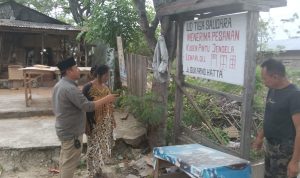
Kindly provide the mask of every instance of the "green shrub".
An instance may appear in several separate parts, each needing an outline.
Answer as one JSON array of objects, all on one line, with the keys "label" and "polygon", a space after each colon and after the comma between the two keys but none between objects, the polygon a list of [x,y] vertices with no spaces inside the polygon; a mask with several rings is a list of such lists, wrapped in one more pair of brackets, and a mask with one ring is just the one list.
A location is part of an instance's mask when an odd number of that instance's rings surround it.
[{"label": "green shrub", "polygon": [[153,125],[158,125],[160,122],[163,115],[164,109],[164,107],[160,104],[156,102],[155,97],[152,93],[146,93],[144,96],[140,97],[135,96],[131,95],[125,96],[123,97],[121,102],[122,107],[123,107],[127,108],[129,112],[133,114],[138,120],[146,124]]}]

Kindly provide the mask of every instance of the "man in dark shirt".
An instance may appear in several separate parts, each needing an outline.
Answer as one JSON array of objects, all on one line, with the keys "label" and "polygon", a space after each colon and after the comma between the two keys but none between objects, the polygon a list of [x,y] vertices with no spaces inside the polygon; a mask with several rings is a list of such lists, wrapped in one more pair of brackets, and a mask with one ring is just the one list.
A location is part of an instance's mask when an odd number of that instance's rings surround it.
[{"label": "man in dark shirt", "polygon": [[269,89],[266,101],[266,105],[263,128],[258,133],[253,145],[256,150],[261,149],[265,137],[265,178],[286,178],[284,177],[292,178],[296,177],[299,172],[300,150],[300,91],[295,85],[290,83],[286,77],[284,65],[279,61],[270,58],[261,65],[262,71],[262,78],[264,83]]},{"label": "man in dark shirt", "polygon": [[82,149],[82,139],[85,128],[85,112],[89,112],[93,111],[98,107],[104,104],[115,101],[116,95],[108,95],[100,100],[94,101],[88,101],[86,98],[78,88],[75,82],[77,80],[80,78],[80,72],[73,57],[67,59],[62,61],[57,65],[61,72],[62,78],[55,86],[53,90],[52,100],[54,115],[55,113],[56,121],[55,126],[57,135],[61,143],[61,148],[59,164],[60,164],[60,178],[73,178],[74,173],[77,166],[79,162]]}]

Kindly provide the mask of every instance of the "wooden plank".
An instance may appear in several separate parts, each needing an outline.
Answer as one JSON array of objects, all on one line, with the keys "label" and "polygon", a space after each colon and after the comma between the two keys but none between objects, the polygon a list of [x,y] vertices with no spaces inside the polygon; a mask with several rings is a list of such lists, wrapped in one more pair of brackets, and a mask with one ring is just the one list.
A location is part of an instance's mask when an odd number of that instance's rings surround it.
[{"label": "wooden plank", "polygon": [[4,39],[3,41],[4,35],[1,31],[0,33],[0,74],[2,71],[2,65],[4,64],[3,55],[3,43]]},{"label": "wooden plank", "polygon": [[122,38],[119,36],[117,36],[117,49],[118,55],[119,67],[120,73],[121,83],[122,81],[122,72],[125,68],[125,62],[123,48]]},{"label": "wooden plank", "polygon": [[140,68],[139,66],[140,70],[140,76],[141,74],[140,80],[140,84],[139,88],[140,92],[140,96],[143,96],[144,92],[145,85],[144,80],[145,82],[145,69],[146,71],[145,66],[145,61],[144,63],[145,59],[144,56],[140,56],[140,60],[139,58],[140,64]]},{"label": "wooden plank", "polygon": [[132,89],[131,90],[133,95],[135,91],[135,87],[136,81],[134,81],[135,76],[136,76],[135,72],[134,68],[135,70],[135,57],[132,53],[131,57],[132,63],[131,73],[132,71],[131,75],[132,85]]},{"label": "wooden plank", "polygon": [[132,79],[131,81],[132,75],[132,70],[131,72],[132,68],[132,61],[131,54],[128,54],[128,56],[129,66],[128,64],[129,70],[128,69],[129,74],[128,76],[129,76],[128,82],[129,80],[128,85],[129,92],[131,95],[132,90],[131,92],[132,84]]},{"label": "wooden plank", "polygon": [[28,96],[28,89],[27,76],[26,71],[23,71],[24,83],[25,95],[25,99],[26,107],[29,107]]},{"label": "wooden plank", "polygon": [[41,59],[41,63],[43,66],[44,62],[44,50],[45,46],[44,48],[45,44],[45,34],[44,33],[40,34],[42,35],[42,39],[41,42],[42,40],[41,49],[42,47],[41,52],[42,52]]},{"label": "wooden plank", "polygon": [[143,71],[142,69],[143,75],[142,73],[143,77],[142,80],[143,78],[142,85],[142,94],[143,96],[146,92],[147,80],[147,57],[143,57]]},{"label": "wooden plank", "polygon": [[[266,10],[266,8],[287,6],[286,5],[287,0],[232,0],[177,0],[177,1],[169,3],[164,4],[159,6],[157,11],[157,15],[159,16],[163,16],[183,13],[188,12],[196,11],[198,10],[215,12],[217,11],[221,11],[225,9],[235,9],[240,11],[251,10]],[[249,9],[244,9],[247,8]]]},{"label": "wooden plank", "polygon": [[130,72],[131,68],[130,55],[128,54],[126,54],[126,59],[125,57],[126,62],[127,76],[127,85],[129,93],[130,93],[131,79],[130,81],[131,75],[131,70]]},{"label": "wooden plank", "polygon": [[243,158],[248,159],[250,158],[251,138],[252,113],[252,107],[254,95],[255,87],[255,80],[256,60],[257,40],[258,24],[259,12],[248,12],[247,17],[247,27],[246,50],[245,60],[244,89],[243,95],[242,116],[242,120],[241,145],[240,152]]},{"label": "wooden plank", "polygon": [[[173,126],[173,134],[172,141],[175,145],[176,143],[176,139],[179,135],[180,134],[180,130],[181,120],[183,112],[183,94],[179,86],[176,85],[175,94],[175,110],[174,112],[175,114]],[[182,20],[179,20],[178,25],[179,31],[178,29],[177,47],[178,45],[177,52],[177,61],[176,80],[180,81],[179,82],[179,85],[183,85],[182,84],[184,80],[183,69],[182,60],[182,56],[183,36],[183,31],[184,25]]]},{"label": "wooden plank", "polygon": [[[133,69],[134,77],[133,75],[132,79],[136,79],[138,75],[137,66],[137,56],[135,55],[132,56],[134,57],[133,60],[134,58],[133,62],[134,66]],[[135,94],[136,95],[138,90],[137,87],[138,89],[138,85],[137,81],[133,81],[134,86],[134,90],[133,94]]]},{"label": "wooden plank", "polygon": [[127,75],[127,84],[129,93],[136,96],[142,96],[144,95],[146,91],[147,77],[147,57],[141,55],[131,54],[125,54]]},{"label": "wooden plank", "polygon": [[207,88],[206,87],[196,86],[185,82],[184,85],[186,87],[194,89],[200,92],[203,92],[224,97],[231,100],[241,102],[243,101],[243,97],[241,96],[236,95],[223,92]]},{"label": "wooden plank", "polygon": [[136,93],[135,92],[136,85],[136,81],[134,80],[136,77],[136,69],[135,71],[136,66],[135,59],[135,55],[132,54],[132,70],[131,68],[132,74],[132,79],[131,77],[132,83],[132,94]]},{"label": "wooden plank", "polygon": [[87,65],[88,61],[88,48],[85,42],[84,47],[84,57],[86,65]]},{"label": "wooden plank", "polygon": [[136,86],[136,94],[137,96],[141,96],[141,88],[142,76],[141,71],[142,73],[141,68],[141,58],[140,60],[139,56],[136,55],[136,68],[137,74],[136,76],[138,80],[137,79]]},{"label": "wooden plank", "polygon": [[247,0],[241,0],[241,2],[243,2],[247,4],[254,4],[268,6],[272,8],[279,7],[287,6],[287,0],[249,0],[251,1]]},{"label": "wooden plank", "polygon": [[136,87],[137,91],[137,96],[142,96],[143,86],[143,74],[142,69],[143,71],[143,65],[142,67],[143,63],[142,58],[141,56],[137,56],[137,73],[138,71],[137,78],[138,76],[137,89]]},{"label": "wooden plank", "polygon": [[159,174],[160,161],[158,160],[161,160],[157,158],[153,158],[155,159],[155,163],[156,163],[154,167],[154,176],[153,174],[154,178],[158,178]]},{"label": "wooden plank", "polygon": [[132,63],[132,54],[130,54],[128,55],[129,59],[128,57],[129,61],[129,67],[130,71],[129,69],[130,75],[129,74],[130,79],[129,77],[130,85],[127,87],[129,87],[129,91],[131,95],[132,93],[132,74],[133,76],[132,71],[132,66],[133,68]]}]

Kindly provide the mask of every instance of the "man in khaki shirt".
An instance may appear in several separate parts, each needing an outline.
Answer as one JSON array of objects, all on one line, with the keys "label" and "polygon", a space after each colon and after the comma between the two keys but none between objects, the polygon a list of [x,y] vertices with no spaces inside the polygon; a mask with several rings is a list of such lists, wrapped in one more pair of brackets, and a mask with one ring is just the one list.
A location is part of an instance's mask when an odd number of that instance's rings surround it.
[{"label": "man in khaki shirt", "polygon": [[80,78],[80,72],[73,57],[70,57],[58,63],[57,67],[59,68],[62,76],[62,78],[55,86],[53,90],[52,100],[53,106],[53,111],[55,115],[56,119],[55,127],[56,131],[58,137],[61,142],[61,148],[59,164],[60,166],[60,178],[73,178],[74,173],[77,166],[79,162],[82,149],[82,140],[83,134],[85,130],[85,112],[90,112],[94,110],[103,104],[115,101],[117,95],[110,94],[105,97],[99,100],[95,101],[88,101],[86,98],[78,88],[75,82],[77,80]]}]

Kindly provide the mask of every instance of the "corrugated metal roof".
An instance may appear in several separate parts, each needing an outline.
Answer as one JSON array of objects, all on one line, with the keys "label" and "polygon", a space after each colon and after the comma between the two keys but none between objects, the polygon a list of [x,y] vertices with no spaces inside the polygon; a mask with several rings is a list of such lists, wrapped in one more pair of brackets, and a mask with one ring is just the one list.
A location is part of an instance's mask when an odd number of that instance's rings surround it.
[{"label": "corrugated metal roof", "polygon": [[80,29],[70,25],[51,24],[49,23],[41,23],[25,21],[16,20],[6,19],[0,19],[0,27],[14,27],[32,29],[50,30],[68,31],[74,31],[78,32],[81,31]]},{"label": "corrugated metal roof", "polygon": [[14,1],[15,0],[11,0],[0,4],[0,19],[10,19],[10,17],[14,17],[16,20],[27,21],[42,23],[60,24],[67,25],[66,23],[58,20],[54,18],[48,16],[36,10],[30,8]]},{"label": "corrugated metal roof", "polygon": [[293,39],[278,40],[270,41],[267,46],[268,49],[272,49],[276,50],[281,49],[287,51],[296,50],[300,50],[300,38],[291,38]]}]

